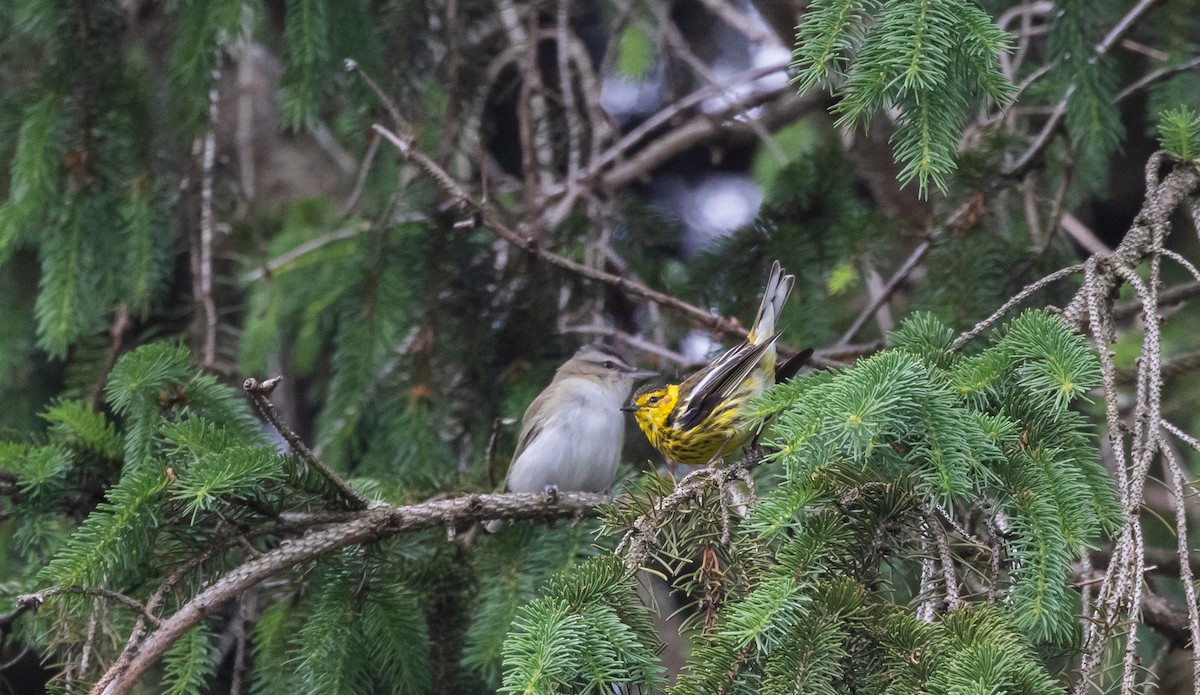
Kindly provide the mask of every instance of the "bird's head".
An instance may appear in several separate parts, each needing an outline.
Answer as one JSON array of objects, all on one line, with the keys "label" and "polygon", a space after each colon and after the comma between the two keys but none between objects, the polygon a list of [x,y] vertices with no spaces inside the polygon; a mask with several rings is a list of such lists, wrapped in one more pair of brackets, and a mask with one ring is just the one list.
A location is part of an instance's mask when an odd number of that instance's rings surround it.
[{"label": "bird's head", "polygon": [[573,357],[561,366],[556,374],[555,379],[581,378],[596,382],[607,388],[619,390],[621,400],[626,397],[636,380],[657,376],[656,372],[637,369],[629,364],[620,354],[608,347],[596,345],[586,345],[577,351]]},{"label": "bird's head", "polygon": [[633,395],[630,405],[623,407],[622,410],[633,413],[640,428],[654,439],[653,434],[665,427],[666,419],[675,407],[678,399],[678,385],[654,386],[644,386]]}]

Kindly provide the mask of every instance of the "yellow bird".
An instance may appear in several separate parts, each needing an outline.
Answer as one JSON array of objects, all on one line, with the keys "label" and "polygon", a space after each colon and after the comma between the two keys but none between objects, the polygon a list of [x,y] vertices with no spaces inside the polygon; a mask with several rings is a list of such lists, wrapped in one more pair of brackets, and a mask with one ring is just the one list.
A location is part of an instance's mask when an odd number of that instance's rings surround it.
[{"label": "yellow bird", "polygon": [[[701,465],[717,461],[741,446],[753,434],[750,419],[742,410],[743,404],[761,393],[776,380],[776,323],[795,281],[792,274],[784,275],[780,263],[775,261],[754,324],[745,340],[679,384],[644,387],[634,394],[631,404],[622,409],[634,413],[636,421],[652,445],[668,459],[668,466],[673,469],[675,463]],[[794,373],[812,353],[807,349],[786,363],[779,371]]]}]

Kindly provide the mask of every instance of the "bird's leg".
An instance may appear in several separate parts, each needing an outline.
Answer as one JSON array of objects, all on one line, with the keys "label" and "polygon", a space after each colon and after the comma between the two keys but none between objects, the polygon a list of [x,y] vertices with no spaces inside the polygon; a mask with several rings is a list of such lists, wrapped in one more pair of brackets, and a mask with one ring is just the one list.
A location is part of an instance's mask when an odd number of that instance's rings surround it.
[{"label": "bird's leg", "polygon": [[725,448],[732,439],[733,435],[732,433],[727,436],[725,440],[706,464],[707,467],[711,467],[716,463],[723,459],[725,452]]},{"label": "bird's leg", "polygon": [[667,472],[672,481],[676,480],[676,472],[677,462],[669,457],[665,457],[665,464]]},{"label": "bird's leg", "polygon": [[[544,486],[544,493],[546,496],[546,502],[552,504],[558,501],[560,492],[558,486],[553,484],[551,484]],[[557,519],[550,518],[545,526],[548,528],[556,528]]]},{"label": "bird's leg", "polygon": [[748,448],[754,449],[758,447],[762,434],[767,430],[764,422],[764,426],[759,428],[755,433],[748,446]]}]

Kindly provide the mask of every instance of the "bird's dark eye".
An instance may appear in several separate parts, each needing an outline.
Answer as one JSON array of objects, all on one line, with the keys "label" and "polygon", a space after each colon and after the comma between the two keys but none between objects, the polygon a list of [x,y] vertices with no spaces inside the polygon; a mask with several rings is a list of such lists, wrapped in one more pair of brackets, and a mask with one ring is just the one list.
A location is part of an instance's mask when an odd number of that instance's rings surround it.
[{"label": "bird's dark eye", "polygon": [[657,396],[653,396],[647,399],[647,404],[650,405],[654,405],[661,399]]},{"label": "bird's dark eye", "polygon": [[605,361],[602,366],[607,369],[614,369],[616,365],[611,361]]}]

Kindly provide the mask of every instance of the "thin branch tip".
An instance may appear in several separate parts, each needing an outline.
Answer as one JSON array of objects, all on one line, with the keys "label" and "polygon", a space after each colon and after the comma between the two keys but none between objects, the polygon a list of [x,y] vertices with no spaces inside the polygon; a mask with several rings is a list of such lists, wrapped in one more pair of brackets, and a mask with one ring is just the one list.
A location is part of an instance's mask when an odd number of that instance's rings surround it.
[{"label": "thin branch tip", "polygon": [[271,395],[276,387],[283,381],[283,376],[279,375],[265,380],[261,382],[252,377],[246,379],[243,383],[243,387],[249,394],[267,396]]}]

